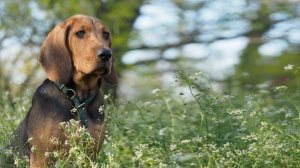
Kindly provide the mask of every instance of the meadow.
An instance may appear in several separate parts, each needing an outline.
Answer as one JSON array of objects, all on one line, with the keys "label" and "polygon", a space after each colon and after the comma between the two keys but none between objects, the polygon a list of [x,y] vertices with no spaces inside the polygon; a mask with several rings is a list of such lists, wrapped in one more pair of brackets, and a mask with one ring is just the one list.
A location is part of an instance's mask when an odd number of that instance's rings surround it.
[{"label": "meadow", "polygon": [[[210,77],[204,73],[188,74],[184,72],[178,72],[173,75],[174,83],[167,87],[153,88],[151,94],[143,99],[119,100],[114,105],[112,96],[105,95],[106,105],[98,109],[104,109],[109,125],[106,140],[95,162],[88,157],[89,145],[93,143],[91,138],[85,135],[84,129],[75,129],[76,122],[62,123],[65,130],[71,132],[68,143],[71,147],[70,151],[55,151],[51,153],[47,153],[45,157],[52,156],[58,159],[54,167],[159,167],[222,167],[237,167],[241,168],[252,167],[300,167],[300,150],[299,146],[300,136],[300,116],[299,103],[300,99],[299,90],[290,90],[285,86],[263,87],[257,88],[257,92],[251,92],[240,88],[238,82],[234,83],[223,92],[215,91],[211,84]],[[26,114],[30,106],[33,89],[23,88],[23,95],[14,95],[8,91],[1,91],[0,112],[1,122],[0,135],[0,144],[2,148],[8,141],[9,136]],[[13,160],[11,167],[28,167],[28,158]],[[298,69],[290,67],[286,71],[295,71],[296,78],[298,74]],[[82,138],[82,143],[75,143],[78,137]],[[4,155],[10,155],[8,151],[0,153]],[[52,143],[58,143],[55,138]]]}]

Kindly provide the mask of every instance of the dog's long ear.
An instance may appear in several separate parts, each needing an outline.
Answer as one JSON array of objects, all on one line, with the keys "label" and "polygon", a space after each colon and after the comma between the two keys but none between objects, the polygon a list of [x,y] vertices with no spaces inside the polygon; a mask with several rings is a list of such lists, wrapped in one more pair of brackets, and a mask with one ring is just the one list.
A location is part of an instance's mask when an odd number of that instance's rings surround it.
[{"label": "dog's long ear", "polygon": [[111,85],[115,85],[118,84],[119,80],[119,79],[114,67],[115,60],[113,56],[112,58],[112,62],[111,73],[108,75],[104,77],[104,79],[107,83]]},{"label": "dog's long ear", "polygon": [[70,27],[71,23],[70,18],[59,25],[56,26],[48,35],[46,39],[41,48],[40,54],[39,57],[39,61],[43,68],[46,73],[47,77],[52,81],[61,83],[65,84],[68,83],[71,77],[72,69],[72,65],[71,54],[68,48],[68,44],[67,43],[68,39],[68,34]]}]

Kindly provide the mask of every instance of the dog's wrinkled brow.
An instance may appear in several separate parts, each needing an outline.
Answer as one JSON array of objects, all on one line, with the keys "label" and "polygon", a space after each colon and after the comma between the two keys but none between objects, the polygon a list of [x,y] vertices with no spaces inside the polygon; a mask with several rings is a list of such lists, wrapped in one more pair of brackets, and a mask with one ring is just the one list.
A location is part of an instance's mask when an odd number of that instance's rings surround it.
[{"label": "dog's wrinkled brow", "polygon": [[95,23],[93,19],[89,17],[88,16],[88,20],[93,24],[91,25],[95,25]]}]

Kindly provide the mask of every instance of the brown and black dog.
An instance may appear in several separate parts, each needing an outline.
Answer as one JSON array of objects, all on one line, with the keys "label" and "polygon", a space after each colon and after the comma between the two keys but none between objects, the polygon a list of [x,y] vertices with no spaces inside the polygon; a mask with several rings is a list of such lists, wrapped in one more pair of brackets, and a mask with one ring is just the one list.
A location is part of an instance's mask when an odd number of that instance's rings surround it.
[{"label": "brown and black dog", "polygon": [[[72,115],[71,110],[76,106],[68,97],[62,90],[60,86],[65,87],[75,92],[80,102],[82,102],[92,96],[95,96],[88,104],[81,104],[83,113],[85,120],[88,125],[87,129],[89,133],[95,141],[94,152],[94,159],[99,151],[104,140],[106,125],[104,119],[104,114],[99,112],[99,107],[103,105],[103,99],[99,92],[102,77],[109,84],[114,85],[118,83],[118,77],[114,69],[114,60],[111,49],[112,45],[112,41],[108,27],[101,21],[93,17],[82,15],[76,15],[69,18],[58,25],[51,31],[42,46],[39,57],[39,61],[45,71],[48,78],[38,87],[34,94],[32,101],[32,105],[27,115],[12,135],[17,139],[16,149],[23,155],[28,155],[30,159],[30,167],[44,167],[50,163],[51,159],[45,157],[45,152],[50,152],[58,147],[48,141],[50,138],[55,137],[64,142],[66,137],[60,127],[60,123],[70,121],[71,119],[80,120],[77,113]],[[31,145],[35,147],[37,152],[33,152],[29,149]],[[28,142],[29,138],[33,140],[29,146]],[[56,83],[60,84],[59,87]]]}]

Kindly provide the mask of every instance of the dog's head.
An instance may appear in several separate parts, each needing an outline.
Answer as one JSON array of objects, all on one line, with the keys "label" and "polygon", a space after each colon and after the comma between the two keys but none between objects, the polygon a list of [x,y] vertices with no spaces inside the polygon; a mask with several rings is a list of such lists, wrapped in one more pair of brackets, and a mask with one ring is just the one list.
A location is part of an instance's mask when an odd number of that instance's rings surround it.
[{"label": "dog's head", "polygon": [[49,34],[42,46],[39,57],[39,61],[45,71],[48,78],[53,81],[67,84],[75,73],[80,74],[83,76],[104,77],[105,81],[112,85],[117,84],[118,82],[118,77],[114,69],[114,59],[111,47],[112,47],[112,42],[110,33],[108,27],[103,22],[96,18],[83,15],[76,15],[69,18],[54,28]]}]

